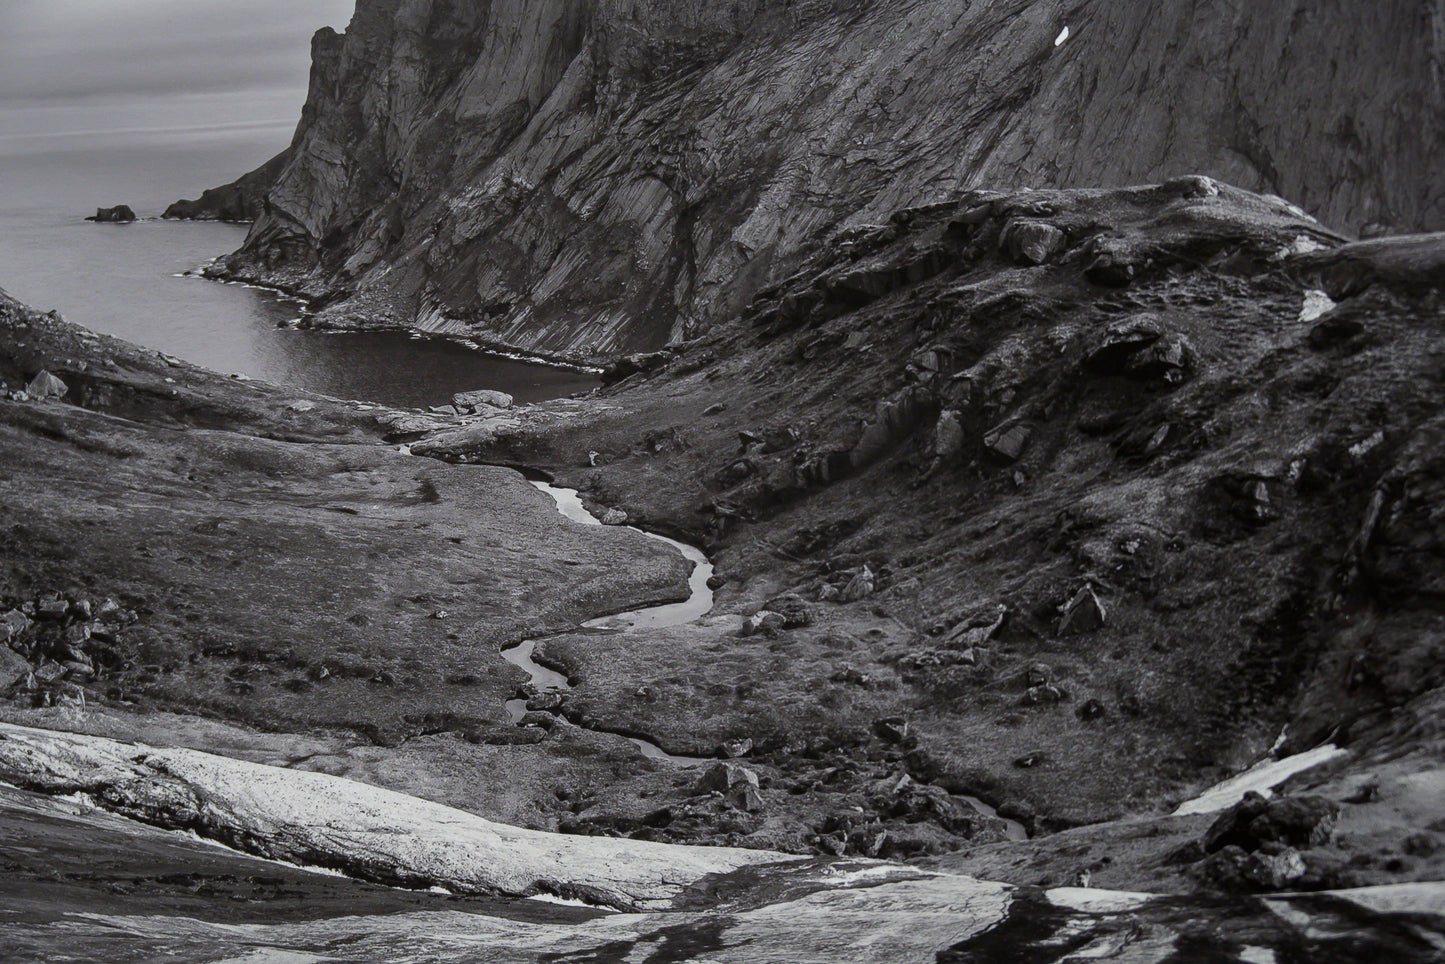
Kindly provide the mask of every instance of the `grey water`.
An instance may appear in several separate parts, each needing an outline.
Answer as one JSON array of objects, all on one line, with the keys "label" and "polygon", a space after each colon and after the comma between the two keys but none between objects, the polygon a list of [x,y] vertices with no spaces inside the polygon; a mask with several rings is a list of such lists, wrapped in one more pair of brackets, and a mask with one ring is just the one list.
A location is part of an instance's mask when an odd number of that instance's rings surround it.
[{"label": "grey water", "polygon": [[[285,327],[300,315],[300,304],[270,291],[180,275],[240,246],[248,229],[244,225],[163,221],[157,217],[170,202],[236,177],[285,145],[284,133],[244,128],[201,132],[58,136],[45,139],[0,137],[0,289],[37,308],[58,310],[68,321],[171,354],[207,368],[334,396],[412,407],[446,404],[455,392],[486,388],[506,391],[525,403],[595,388],[598,380],[588,374],[488,355],[446,339],[412,337],[403,332],[330,333]],[[84,220],[96,207],[129,204],[143,220],[130,224],[95,224]]]}]

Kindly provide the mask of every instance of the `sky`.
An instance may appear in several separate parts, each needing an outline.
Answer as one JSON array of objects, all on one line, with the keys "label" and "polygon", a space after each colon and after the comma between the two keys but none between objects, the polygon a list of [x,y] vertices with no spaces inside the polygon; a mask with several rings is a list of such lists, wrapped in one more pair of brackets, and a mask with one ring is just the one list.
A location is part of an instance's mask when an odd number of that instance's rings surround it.
[{"label": "sky", "polygon": [[0,154],[39,153],[56,149],[65,139],[106,134],[122,139],[206,132],[250,131],[276,134],[276,151],[286,146],[305,98],[311,34],[325,24],[344,31],[355,0],[0,0]]}]

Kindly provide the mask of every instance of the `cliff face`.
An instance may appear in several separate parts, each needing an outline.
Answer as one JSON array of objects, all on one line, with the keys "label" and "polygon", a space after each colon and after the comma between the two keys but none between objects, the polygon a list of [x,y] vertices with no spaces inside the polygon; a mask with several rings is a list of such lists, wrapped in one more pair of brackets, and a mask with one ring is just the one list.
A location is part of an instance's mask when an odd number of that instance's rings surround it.
[{"label": "cliff face", "polygon": [[1445,171],[1430,160],[1445,149],[1445,9],[1437,2],[1238,4],[1163,0],[1124,5],[1076,0],[870,2],[866,0],[723,0],[711,3],[623,0],[361,0],[347,34],[319,33],[306,116],[245,246],[221,272],[293,286],[329,301],[318,324],[413,326],[583,357],[654,347],[696,334],[789,270],[803,243],[839,226],[879,220],[895,208],[946,198],[971,187],[1137,184],[1196,170],[1289,198],[1336,228],[1402,231],[1445,227]]}]

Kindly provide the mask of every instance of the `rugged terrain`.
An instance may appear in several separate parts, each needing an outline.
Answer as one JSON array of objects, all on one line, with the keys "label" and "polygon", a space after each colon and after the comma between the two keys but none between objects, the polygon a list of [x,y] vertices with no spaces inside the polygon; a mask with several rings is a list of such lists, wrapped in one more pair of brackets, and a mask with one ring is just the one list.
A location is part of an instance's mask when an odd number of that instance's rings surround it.
[{"label": "rugged terrain", "polygon": [[[583,871],[568,886],[499,880],[491,857],[457,877],[359,836],[348,859],[326,809],[287,811],[236,784],[314,790],[340,809],[382,787],[448,826],[506,825],[572,835],[547,853],[637,857],[664,843],[722,848],[666,878],[707,914],[616,917],[617,941],[578,918],[576,955],[736,953],[806,902],[804,925],[906,906],[933,921],[916,936],[947,960],[1010,960],[1041,933],[1040,961],[1078,952],[1245,955],[1250,939],[1188,928],[1202,914],[1308,960],[1437,951],[1445,857],[1445,463],[1445,239],[1440,204],[1442,15],[1433,4],[1293,5],[1031,3],[493,3],[362,0],[346,34],[317,34],[310,96],[293,144],[270,165],[174,214],[256,218],[245,246],[212,273],[284,287],[311,299],[311,325],[411,327],[606,365],[603,389],[587,398],[434,415],[311,396],[209,373],[0,298],[0,510],[3,721],[0,778],[42,793],[87,793],[105,809],[384,882],[583,895],[630,910],[654,906]],[[589,619],[686,597],[686,560],[622,522],[702,547],[716,568],[712,612],[682,625],[584,626]],[[1238,895],[1405,885],[1426,882],[1380,943],[1348,945],[1360,898],[1291,898],[1291,911]],[[1256,784],[1284,795],[1175,808],[1253,765],[1304,751],[1313,765]],[[521,473],[575,488],[606,527],[571,523]],[[526,639],[567,685],[539,693],[500,652]],[[1193,896],[1155,902],[1007,889],[1077,885]],[[850,867],[888,859],[888,886],[853,886]],[[761,853],[786,870],[753,878],[739,868]],[[395,825],[380,817],[356,832],[393,842]]]},{"label": "rugged terrain", "polygon": [[173,209],[179,216],[228,217],[245,208],[257,219],[244,248],[214,271],[279,284],[321,300],[316,325],[413,327],[459,333],[521,349],[592,359],[695,337],[739,311],[757,290],[789,273],[795,258],[835,228],[882,221],[899,208],[947,199],[970,188],[1117,186],[1203,171],[1243,187],[1282,195],[1346,233],[1445,229],[1445,186],[1437,159],[1445,148],[1445,12],[1434,2],[1242,4],[1162,0],[1130,4],[1053,0],[959,3],[954,0],[729,0],[725,2],[362,0],[344,36],[325,29],[315,36],[311,90],[293,143],[283,157],[206,199]]}]

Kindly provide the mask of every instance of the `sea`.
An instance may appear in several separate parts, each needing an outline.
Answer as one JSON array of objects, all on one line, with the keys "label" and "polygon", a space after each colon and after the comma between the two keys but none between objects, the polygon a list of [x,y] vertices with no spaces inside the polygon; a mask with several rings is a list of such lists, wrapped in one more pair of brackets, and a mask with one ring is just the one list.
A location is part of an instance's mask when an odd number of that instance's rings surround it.
[{"label": "sea", "polygon": [[[159,215],[174,199],[197,197],[204,189],[228,182],[266,160],[289,142],[289,129],[263,124],[220,124],[210,127],[0,137],[0,289],[38,309],[57,309],[66,320],[180,357],[211,369],[342,398],[419,408],[446,404],[454,393],[485,388],[510,392],[520,403],[560,397],[595,387],[598,379],[589,374],[485,354],[451,339],[413,337],[404,332],[328,333],[290,327],[302,312],[298,302],[267,290],[199,278],[194,273],[208,261],[241,246],[247,225],[160,220]],[[142,220],[128,224],[103,224],[84,221],[96,208],[128,204]]]}]

